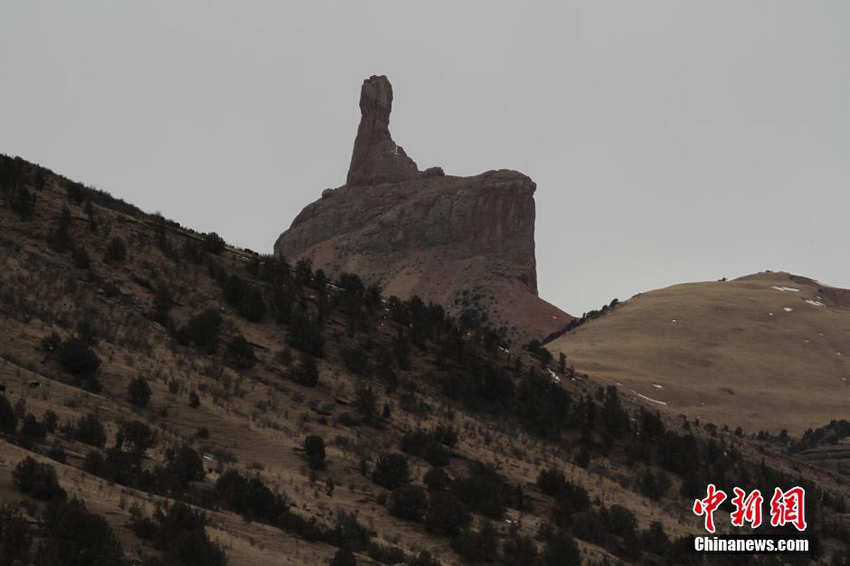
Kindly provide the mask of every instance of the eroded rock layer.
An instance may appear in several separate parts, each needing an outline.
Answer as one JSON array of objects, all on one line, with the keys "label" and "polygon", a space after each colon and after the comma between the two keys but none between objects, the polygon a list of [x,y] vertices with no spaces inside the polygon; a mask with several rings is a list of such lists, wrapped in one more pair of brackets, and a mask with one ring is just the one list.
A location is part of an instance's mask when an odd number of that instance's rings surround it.
[{"label": "eroded rock layer", "polygon": [[392,102],[392,89],[386,77],[372,77],[363,83],[360,103],[361,117],[346,186],[324,192],[321,198],[304,209],[276,242],[274,251],[292,261],[306,257],[331,276],[344,271],[359,273],[365,280],[379,282],[388,294],[406,298],[414,295],[443,305],[454,314],[471,307],[487,314],[494,326],[505,326],[514,339],[525,340],[541,337],[565,325],[571,317],[537,296],[537,286],[534,235],[536,183],[520,172],[505,170],[491,171],[472,177],[445,176],[439,167],[420,172],[416,165],[392,139],[388,128]]}]

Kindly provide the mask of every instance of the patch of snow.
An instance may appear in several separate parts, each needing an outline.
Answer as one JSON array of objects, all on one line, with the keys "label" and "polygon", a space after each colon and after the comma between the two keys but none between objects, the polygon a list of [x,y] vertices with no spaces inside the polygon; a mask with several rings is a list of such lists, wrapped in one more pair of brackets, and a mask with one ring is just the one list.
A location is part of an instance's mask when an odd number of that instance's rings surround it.
[{"label": "patch of snow", "polygon": [[502,352],[509,353],[510,353],[510,350],[502,346],[499,346],[499,348]]},{"label": "patch of snow", "polygon": [[676,323],[679,321],[676,319],[672,319],[672,323]]},{"label": "patch of snow", "polygon": [[783,292],[799,292],[800,290],[801,289],[788,287],[780,286],[772,286],[773,289]]},{"label": "patch of snow", "polygon": [[841,352],[837,352],[835,353],[839,356],[843,356],[843,354]]},{"label": "patch of snow", "polygon": [[659,389],[663,389],[664,386],[660,384],[653,383],[652,386]]},{"label": "patch of snow", "polygon": [[768,316],[774,316],[774,313],[772,312],[767,313],[770,315]]},{"label": "patch of snow", "polygon": [[559,376],[554,373],[551,369],[548,369],[551,379],[553,383],[560,384],[561,381]]},{"label": "patch of snow", "polygon": [[782,309],[786,312],[792,312],[793,310],[793,308],[789,307],[785,307]]},{"label": "patch of snow", "polygon": [[818,307],[823,307],[826,305],[825,304],[819,301],[808,299],[807,298],[805,302],[811,305]]},{"label": "patch of snow", "polygon": [[623,384],[619,382],[615,382],[615,383],[617,386],[621,386],[622,388]]},{"label": "patch of snow", "polygon": [[641,394],[633,390],[629,390],[633,393],[639,397],[645,400],[655,403],[663,405],[667,405],[668,403],[663,401],[657,400]]}]

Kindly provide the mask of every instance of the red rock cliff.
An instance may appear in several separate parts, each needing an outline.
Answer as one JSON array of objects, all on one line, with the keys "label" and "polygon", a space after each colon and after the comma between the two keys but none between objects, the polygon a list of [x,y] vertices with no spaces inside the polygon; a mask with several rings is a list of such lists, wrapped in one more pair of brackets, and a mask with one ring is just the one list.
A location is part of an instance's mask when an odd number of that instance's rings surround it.
[{"label": "red rock cliff", "polygon": [[324,192],[321,199],[307,206],[275,243],[274,251],[292,261],[305,257],[332,276],[344,271],[356,272],[367,281],[378,281],[388,294],[406,298],[415,295],[441,304],[454,314],[469,306],[486,312],[495,326],[506,326],[515,339],[524,341],[545,335],[564,326],[571,317],[538,297],[534,243],[535,206],[534,201],[535,183],[524,174],[507,170],[492,171],[471,177],[445,176],[439,167],[420,172],[416,165],[392,139],[388,129],[393,90],[385,76],[364,80],[360,98],[361,117],[346,186]]}]

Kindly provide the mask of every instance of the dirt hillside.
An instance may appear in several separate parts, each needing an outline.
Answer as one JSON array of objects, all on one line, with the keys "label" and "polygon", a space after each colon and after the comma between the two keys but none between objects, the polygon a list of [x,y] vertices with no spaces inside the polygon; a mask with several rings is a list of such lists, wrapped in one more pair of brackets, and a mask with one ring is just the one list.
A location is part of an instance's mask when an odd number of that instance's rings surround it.
[{"label": "dirt hillside", "polygon": [[677,285],[642,294],[622,303],[607,314],[581,326],[546,345],[551,351],[566,354],[568,364],[606,383],[621,384],[621,388],[646,405],[731,427],[742,426],[747,433],[765,430],[776,433],[784,429],[795,434],[850,416],[850,310],[842,292],[812,280],[779,272],[764,272],[732,280]]}]

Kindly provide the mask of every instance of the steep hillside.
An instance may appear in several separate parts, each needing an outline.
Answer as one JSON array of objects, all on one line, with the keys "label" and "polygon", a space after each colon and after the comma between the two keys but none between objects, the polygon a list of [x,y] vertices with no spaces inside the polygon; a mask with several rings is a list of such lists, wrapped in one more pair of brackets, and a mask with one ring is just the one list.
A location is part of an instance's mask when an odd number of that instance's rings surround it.
[{"label": "steep hillside", "polygon": [[320,199],[306,207],[274,244],[275,253],[292,261],[307,259],[333,277],[344,271],[357,272],[366,280],[380,283],[386,292],[406,299],[415,295],[444,306],[451,314],[459,315],[465,311],[487,315],[489,324],[523,343],[544,336],[568,323],[573,318],[538,296],[534,236],[536,183],[517,171],[500,170],[469,177],[449,176],[437,166],[420,172],[415,162],[393,141],[388,128],[394,92],[385,76],[374,76],[363,82],[360,100],[361,118],[346,184],[336,189],[325,189]]},{"label": "steep hillside", "polygon": [[[702,522],[689,511],[708,481],[769,491],[775,486],[805,485],[809,494],[811,534],[819,561],[845,560],[850,531],[845,509],[850,492],[840,477],[703,422],[656,414],[591,378],[547,362],[543,351],[523,352],[480,321],[450,318],[440,306],[386,296],[348,272],[331,280],[302,261],[294,265],[229,247],[214,234],[199,234],[24,161],[0,156],[0,483],[0,547],[23,563],[70,566],[87,564],[204,565],[406,564],[420,566],[484,563],[532,566],[627,563],[698,564],[703,560],[686,550]],[[728,508],[717,514],[720,530],[729,530]]]},{"label": "steep hillside", "polygon": [[832,288],[812,280],[783,273],[765,272],[733,280],[678,285],[636,296],[606,314],[546,344],[550,350],[567,355],[567,363],[605,383],[616,383],[649,406],[661,408],[672,414],[684,414],[734,428],[741,425],[748,434],[764,430],[778,434],[783,428],[795,435],[850,415],[850,304],[845,291]]}]

